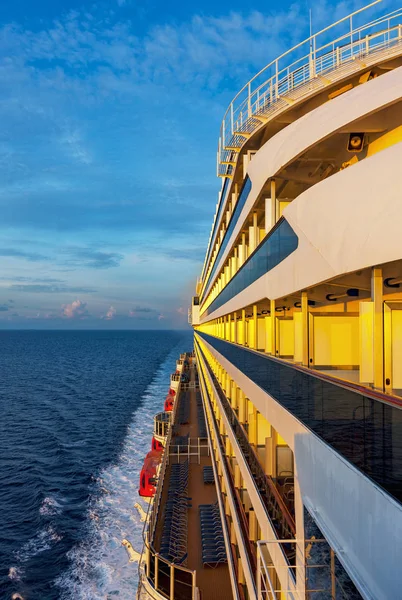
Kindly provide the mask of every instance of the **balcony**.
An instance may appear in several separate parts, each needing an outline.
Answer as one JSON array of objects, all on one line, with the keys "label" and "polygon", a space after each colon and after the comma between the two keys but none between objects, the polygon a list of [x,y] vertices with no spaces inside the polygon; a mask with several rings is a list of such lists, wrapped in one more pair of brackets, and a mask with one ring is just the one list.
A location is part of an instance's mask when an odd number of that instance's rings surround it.
[{"label": "balcony", "polygon": [[172,412],[161,412],[154,416],[154,438],[160,442],[164,445],[167,437],[171,420]]},{"label": "balcony", "polygon": [[202,333],[196,333],[237,368],[325,442],[398,501],[402,502],[402,409],[379,399],[375,395],[346,387],[341,384],[322,379],[317,374],[303,371],[290,364]]},{"label": "balcony", "polygon": [[201,314],[203,319],[211,314],[245,289],[258,279],[267,273],[279,264],[288,256],[298,248],[298,238],[289,224],[283,217],[268,234],[256,249],[236,273],[226,286]]},{"label": "balcony", "polygon": [[[277,578],[273,568],[273,564],[271,558],[272,542],[262,540],[257,543],[258,573],[258,600],[293,600],[297,598],[304,598],[326,600],[361,600],[361,596],[345,573],[335,553],[330,547],[325,539],[318,539],[312,538],[305,542],[306,565],[292,567],[284,574],[279,573],[282,577]],[[279,579],[283,582],[288,580],[289,586],[278,585]],[[297,582],[296,589],[293,583]]]},{"label": "balcony", "polygon": [[[296,529],[294,515],[291,511],[292,507],[287,505],[287,500],[280,494],[285,488],[285,482],[281,481],[282,485],[278,487],[272,478],[267,475],[262,466],[254,449],[249,442],[247,434],[234,411],[207,361],[205,361],[211,378],[213,382],[224,410],[240,447],[244,458],[251,472],[264,504],[272,526],[277,535],[278,539],[293,540],[296,534]],[[293,542],[283,545],[286,557],[290,564],[294,564],[296,548]]]}]

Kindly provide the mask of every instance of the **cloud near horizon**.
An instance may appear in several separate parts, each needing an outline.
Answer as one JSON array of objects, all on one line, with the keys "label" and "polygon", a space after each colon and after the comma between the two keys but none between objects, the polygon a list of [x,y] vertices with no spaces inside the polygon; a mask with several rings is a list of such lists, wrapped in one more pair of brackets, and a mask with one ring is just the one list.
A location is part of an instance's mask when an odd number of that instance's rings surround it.
[{"label": "cloud near horizon", "polygon": [[83,319],[88,317],[89,313],[87,307],[87,303],[77,299],[70,304],[62,305],[63,312],[63,316],[69,319]]}]

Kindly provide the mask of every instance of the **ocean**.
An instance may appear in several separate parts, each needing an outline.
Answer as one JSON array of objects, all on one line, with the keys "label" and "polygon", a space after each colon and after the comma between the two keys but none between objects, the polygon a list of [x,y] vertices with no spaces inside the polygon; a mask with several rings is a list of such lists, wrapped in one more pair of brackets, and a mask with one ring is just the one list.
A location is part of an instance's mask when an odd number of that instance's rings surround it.
[{"label": "ocean", "polygon": [[135,598],[139,565],[130,562],[120,540],[127,537],[137,550],[141,550],[143,524],[133,506],[138,500],[138,479],[144,456],[150,449],[154,414],[163,408],[163,401],[169,387],[169,376],[180,353],[192,349],[192,332],[112,331],[15,331],[0,333],[0,599],[7,600],[18,594],[25,600],[131,600]]}]

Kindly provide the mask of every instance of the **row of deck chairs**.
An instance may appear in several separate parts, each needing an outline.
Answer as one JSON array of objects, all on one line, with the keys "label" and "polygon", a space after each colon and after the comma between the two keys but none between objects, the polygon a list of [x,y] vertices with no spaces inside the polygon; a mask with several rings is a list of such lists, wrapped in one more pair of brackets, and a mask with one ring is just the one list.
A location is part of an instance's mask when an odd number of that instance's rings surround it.
[{"label": "row of deck chairs", "polygon": [[227,563],[227,558],[224,540],[221,520],[218,503],[214,504],[199,505],[202,548],[202,557],[203,565],[214,567],[222,563]]},{"label": "row of deck chairs", "polygon": [[200,394],[197,394],[197,417],[199,432],[199,437],[202,438],[207,438],[207,431],[206,427],[205,418],[202,402]]},{"label": "row of deck chairs", "polygon": [[178,424],[181,425],[188,424],[189,422],[190,410],[190,404],[188,395],[183,395],[180,400],[178,412]]},{"label": "row of deck chairs", "polygon": [[204,466],[203,469],[203,476],[204,484],[214,484],[214,478],[213,467],[211,466]]},{"label": "row of deck chairs", "polygon": [[187,549],[188,511],[190,498],[187,497],[188,491],[188,484],[189,464],[187,459],[184,463],[172,464],[167,498],[164,508],[164,518],[160,550],[160,554],[167,559],[178,564],[185,564],[187,557]]}]

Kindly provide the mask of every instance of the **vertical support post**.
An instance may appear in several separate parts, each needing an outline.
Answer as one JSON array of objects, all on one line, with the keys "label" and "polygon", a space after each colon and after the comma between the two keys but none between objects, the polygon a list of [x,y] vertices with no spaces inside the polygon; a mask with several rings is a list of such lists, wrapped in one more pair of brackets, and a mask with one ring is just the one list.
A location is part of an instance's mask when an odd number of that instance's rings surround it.
[{"label": "vertical support post", "polygon": [[158,585],[159,563],[159,556],[157,552],[155,555],[154,567],[155,569],[155,589],[158,590]]},{"label": "vertical support post", "polygon": [[235,312],[233,316],[234,325],[234,329],[233,342],[236,343],[237,343],[238,339],[237,326],[237,313]]},{"label": "vertical support post", "polygon": [[261,582],[261,551],[260,546],[261,545],[257,544],[257,571],[256,575],[257,581],[257,598],[258,600],[262,597]]},{"label": "vertical support post", "polygon": [[258,537],[258,524],[257,519],[255,513],[256,512],[252,509],[249,513],[249,537],[250,541],[255,542],[257,541]]},{"label": "vertical support post", "polygon": [[249,245],[248,243],[249,250],[248,254],[251,255],[251,254],[255,249],[257,245],[257,213],[253,211],[252,218],[252,224],[249,228]]},{"label": "vertical support post", "polygon": [[247,257],[247,249],[246,238],[246,234],[244,233],[242,233],[241,245],[242,249],[242,264],[246,261]]},{"label": "vertical support post", "polygon": [[309,325],[308,308],[308,297],[307,292],[303,291],[301,295],[302,324],[302,366],[309,366],[309,348],[308,344],[309,340],[309,334],[308,329]]},{"label": "vertical support post", "polygon": [[278,58],[275,62],[275,98],[277,99],[279,96],[279,80],[278,82],[279,77],[278,72],[279,71]]},{"label": "vertical support post", "polygon": [[271,329],[271,352],[272,356],[276,356],[276,327],[275,308],[276,308],[275,304],[276,304],[275,300],[271,299],[270,303],[270,307]]},{"label": "vertical support post", "polygon": [[372,300],[374,304],[374,384],[374,388],[383,391],[384,389],[384,334],[383,311],[383,284],[382,269],[375,267],[372,270],[371,286]]},{"label": "vertical support post", "polygon": [[245,309],[242,309],[242,332],[243,330],[242,339],[242,345],[245,346],[246,344],[246,313]]},{"label": "vertical support post", "polygon": [[259,242],[259,236],[258,219],[258,215],[256,211],[254,212],[253,213],[253,224],[254,244],[254,249],[258,246]]},{"label": "vertical support post", "polygon": [[272,227],[276,224],[278,216],[279,211],[277,209],[276,188],[276,183],[275,179],[271,179],[270,185],[271,207],[271,217]]},{"label": "vertical support post", "polygon": [[271,436],[265,438],[265,473],[268,475],[272,475],[273,470],[272,466],[273,454],[273,441],[272,434],[271,432]]},{"label": "vertical support post", "polygon": [[350,51],[351,53],[351,57],[353,54],[353,19],[351,15],[350,18],[350,41],[351,47]]},{"label": "vertical support post", "polygon": [[196,571],[193,571],[192,578],[192,600],[195,600],[196,592]]},{"label": "vertical support post", "polygon": [[333,549],[331,547],[330,551],[331,573],[331,598],[332,600],[336,600],[336,589],[335,568],[335,554]]},{"label": "vertical support post", "polygon": [[273,220],[271,198],[267,196],[265,199],[265,219],[264,224],[265,234],[269,233],[274,224]]},{"label": "vertical support post", "polygon": [[146,532],[145,549],[146,547],[146,569],[147,577],[150,578],[150,566],[151,556],[149,547],[148,532]]},{"label": "vertical support post", "polygon": [[170,600],[174,600],[174,567],[172,563],[170,566]]},{"label": "vertical support post", "polygon": [[253,317],[252,326],[253,330],[252,341],[252,348],[257,350],[258,348],[258,342],[257,338],[258,332],[258,321],[257,306],[255,303],[253,306]]}]

